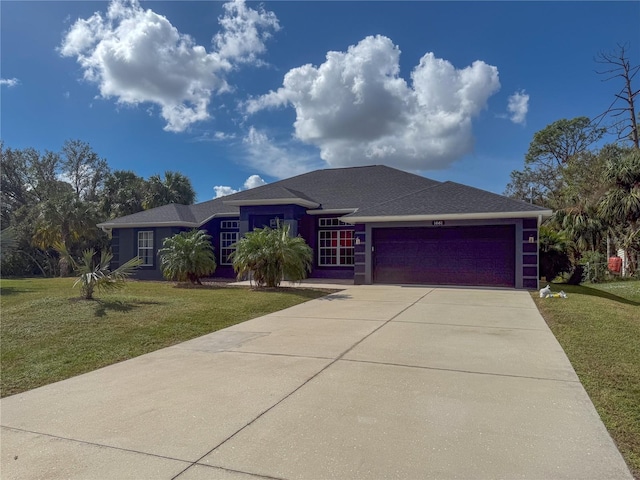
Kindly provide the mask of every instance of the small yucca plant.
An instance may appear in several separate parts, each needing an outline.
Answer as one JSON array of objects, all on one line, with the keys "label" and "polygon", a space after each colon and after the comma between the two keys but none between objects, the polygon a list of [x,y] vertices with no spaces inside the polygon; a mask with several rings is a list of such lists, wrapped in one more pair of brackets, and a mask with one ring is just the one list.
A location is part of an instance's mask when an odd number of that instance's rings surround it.
[{"label": "small yucca plant", "polygon": [[142,261],[139,257],[134,257],[113,271],[110,270],[110,263],[113,257],[111,253],[105,250],[101,252],[100,259],[97,263],[93,260],[97,252],[93,249],[83,250],[81,259],[77,261],[69,254],[66,248],[63,244],[59,243],[55,247],[59,253],[79,276],[73,286],[80,285],[83,297],[88,300],[92,300],[95,291],[106,291],[118,289],[123,287],[127,278],[141,265]]}]

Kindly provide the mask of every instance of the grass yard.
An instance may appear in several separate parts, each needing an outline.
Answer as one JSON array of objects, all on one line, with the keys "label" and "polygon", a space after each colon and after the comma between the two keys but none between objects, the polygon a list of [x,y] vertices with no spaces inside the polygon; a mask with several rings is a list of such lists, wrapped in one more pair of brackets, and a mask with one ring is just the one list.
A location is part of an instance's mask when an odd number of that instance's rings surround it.
[{"label": "grass yard", "polygon": [[241,287],[180,288],[166,282],[129,282],[125,288],[115,293],[103,294],[97,293],[94,301],[79,299],[79,288],[71,289],[75,279],[0,279],[1,317],[0,336],[1,388],[0,393],[2,397],[18,393],[93,370],[227,327],[249,319],[283,309],[327,294],[327,292],[304,289],[286,289],[267,291],[254,291]]},{"label": "grass yard", "polygon": [[566,353],[596,408],[636,479],[640,479],[640,280],[623,282],[576,286],[560,284],[552,285],[552,292],[563,290],[568,294],[568,299],[540,299],[536,292],[534,299],[540,311]]}]

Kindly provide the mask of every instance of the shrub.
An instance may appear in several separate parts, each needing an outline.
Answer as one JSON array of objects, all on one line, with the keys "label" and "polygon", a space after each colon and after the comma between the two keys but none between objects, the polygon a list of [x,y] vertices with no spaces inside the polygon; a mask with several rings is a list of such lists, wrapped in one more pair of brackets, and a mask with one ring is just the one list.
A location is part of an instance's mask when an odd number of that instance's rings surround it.
[{"label": "shrub", "polygon": [[100,259],[97,263],[94,260],[96,253],[94,249],[83,250],[81,259],[77,262],[68,252],[63,243],[59,242],[54,246],[64,260],[71,266],[75,274],[79,276],[73,286],[80,285],[83,297],[87,300],[92,300],[94,292],[97,290],[107,291],[122,288],[126,279],[141,265],[142,261],[139,257],[134,257],[114,270],[110,271],[110,264],[113,256],[110,252],[103,250],[100,255]]},{"label": "shrub", "polygon": [[217,267],[216,261],[209,235],[203,230],[193,230],[186,232],[182,232],[171,237],[166,238],[163,243],[163,248],[158,251],[161,269],[165,278],[180,282],[189,281],[193,284],[201,284],[200,279],[212,275]]},{"label": "shrub", "polygon": [[539,234],[540,238],[539,250],[540,254],[540,275],[545,277],[550,283],[555,278],[562,273],[571,271],[571,262],[568,253],[568,247],[569,243],[564,234],[558,232],[547,226],[541,226]]},{"label": "shrub", "polygon": [[290,236],[290,226],[279,224],[276,229],[266,228],[258,228],[247,234],[237,242],[236,249],[231,256],[235,272],[240,279],[250,276],[258,288],[265,286],[273,288],[279,286],[282,280],[299,281],[305,278],[311,269],[313,255],[312,250],[301,236],[294,237]]},{"label": "shrub", "polygon": [[581,258],[581,262],[584,266],[582,277],[582,282],[598,283],[604,281],[607,270],[606,256],[601,253],[596,251],[588,251],[583,254]]}]

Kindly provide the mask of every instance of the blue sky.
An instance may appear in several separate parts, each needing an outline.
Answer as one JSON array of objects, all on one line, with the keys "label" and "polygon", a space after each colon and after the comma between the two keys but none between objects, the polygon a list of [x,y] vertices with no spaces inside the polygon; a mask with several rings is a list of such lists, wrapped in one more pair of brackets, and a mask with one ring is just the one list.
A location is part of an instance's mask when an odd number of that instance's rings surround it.
[{"label": "blue sky", "polygon": [[199,201],[318,168],[385,164],[440,180],[451,180],[502,194],[512,170],[519,169],[534,133],[557,119],[599,115],[607,108],[622,85],[596,75],[595,55],[627,41],[632,64],[640,63],[640,2],[256,2],[4,1],[0,2],[1,26],[1,137],[7,147],[58,151],[66,139],[83,139],[114,169],[129,169],[144,177],[167,170],[179,171],[191,178]]}]

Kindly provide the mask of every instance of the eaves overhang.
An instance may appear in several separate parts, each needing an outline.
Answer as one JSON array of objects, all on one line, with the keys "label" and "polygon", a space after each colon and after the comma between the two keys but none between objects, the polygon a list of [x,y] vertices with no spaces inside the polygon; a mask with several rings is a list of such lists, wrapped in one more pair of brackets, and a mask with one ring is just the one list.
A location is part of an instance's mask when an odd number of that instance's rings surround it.
[{"label": "eaves overhang", "polygon": [[307,210],[306,214],[313,215],[336,214],[348,214],[356,212],[358,208],[342,208],[340,209],[313,209]]},{"label": "eaves overhang", "polygon": [[166,222],[148,222],[122,223],[112,223],[106,222],[98,224],[97,223],[97,227],[102,228],[111,228],[109,229],[118,228],[130,228],[153,227],[192,227],[194,228],[200,226],[201,224],[193,222],[168,221]]},{"label": "eaves overhang", "polygon": [[239,217],[239,213],[216,213],[199,222],[174,221],[154,222],[141,222],[123,223],[105,222],[97,224],[97,228],[107,229],[120,228],[134,228],[157,227],[174,227],[197,228],[203,225],[212,219],[220,217],[222,218],[235,217]]},{"label": "eaves overhang", "polygon": [[410,222],[415,222],[441,220],[487,220],[500,219],[523,218],[549,218],[553,214],[552,210],[540,210],[536,211],[500,212],[480,213],[435,214],[421,215],[390,215],[368,216],[361,216],[353,215],[342,217],[342,221],[350,224],[363,223]]},{"label": "eaves overhang", "polygon": [[316,208],[320,206],[319,203],[299,198],[278,198],[276,199],[265,199],[243,200],[231,200],[223,201],[224,204],[232,206],[261,206],[284,205],[298,205],[307,208]]}]

